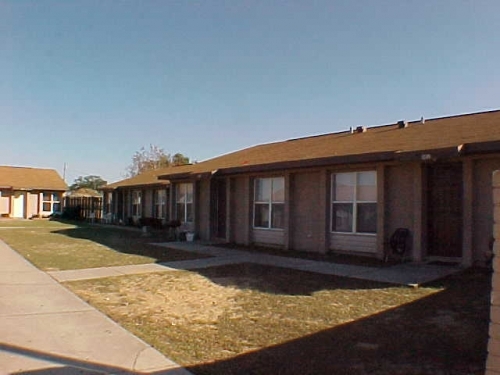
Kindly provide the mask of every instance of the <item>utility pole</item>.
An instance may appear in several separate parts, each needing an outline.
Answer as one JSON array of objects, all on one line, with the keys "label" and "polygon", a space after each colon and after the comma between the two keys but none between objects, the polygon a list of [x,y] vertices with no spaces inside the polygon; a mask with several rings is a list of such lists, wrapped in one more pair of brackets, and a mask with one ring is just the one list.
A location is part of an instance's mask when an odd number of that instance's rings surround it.
[{"label": "utility pole", "polygon": [[65,161],[63,168],[63,179],[66,183],[66,170],[67,166]]}]

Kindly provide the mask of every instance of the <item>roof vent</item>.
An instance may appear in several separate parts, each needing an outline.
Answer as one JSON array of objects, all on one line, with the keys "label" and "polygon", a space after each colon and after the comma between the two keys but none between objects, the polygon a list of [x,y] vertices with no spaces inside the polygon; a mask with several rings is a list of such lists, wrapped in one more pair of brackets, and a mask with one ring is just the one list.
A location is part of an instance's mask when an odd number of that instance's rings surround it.
[{"label": "roof vent", "polygon": [[408,127],[408,122],[404,120],[401,120],[400,122],[399,120],[397,124],[399,129],[405,128]]},{"label": "roof vent", "polygon": [[421,125],[422,124],[425,124],[425,118],[422,116],[420,120]]},{"label": "roof vent", "polygon": [[357,126],[355,132],[358,133],[362,133],[366,132],[366,127],[362,126]]}]

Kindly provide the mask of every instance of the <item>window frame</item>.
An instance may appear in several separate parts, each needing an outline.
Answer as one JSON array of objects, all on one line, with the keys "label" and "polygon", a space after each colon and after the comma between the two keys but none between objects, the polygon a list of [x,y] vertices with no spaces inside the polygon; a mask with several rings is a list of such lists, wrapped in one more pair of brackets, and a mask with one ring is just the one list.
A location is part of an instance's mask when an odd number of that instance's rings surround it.
[{"label": "window frame", "polygon": [[[283,213],[284,217],[285,199],[285,188],[286,190],[285,177],[283,176],[273,176],[271,177],[258,177],[254,178],[253,187],[254,185],[253,204],[253,214],[252,225],[253,229],[266,230],[273,230],[284,231],[284,221],[283,226],[279,227],[273,226],[273,206],[282,205]],[[257,211],[256,207],[262,205],[267,205],[268,211],[267,226],[256,226]],[[259,185],[259,181],[265,180],[270,180],[269,200],[258,200],[258,191],[257,186]],[[283,201],[273,200],[274,190],[274,180],[281,179],[283,187]]]},{"label": "window frame", "polygon": [[104,205],[104,213],[111,213],[112,211],[113,195],[113,193],[111,192],[105,192],[104,197],[105,202]]},{"label": "window frame", "polygon": [[[194,183],[189,182],[182,183],[176,184],[176,192],[175,206],[177,219],[183,223],[192,224],[194,221]],[[191,221],[187,221],[188,217],[189,207],[191,207]],[[181,189],[182,197],[186,197],[185,201],[181,203],[180,198],[181,194],[179,193]],[[179,214],[179,205],[183,205],[183,212]],[[190,195],[188,190],[192,190]]]},{"label": "window frame", "polygon": [[[360,205],[367,204],[375,204],[375,214],[377,217],[378,205],[378,176],[376,170],[359,170],[361,171],[343,172],[335,172],[331,173],[330,206],[330,233],[347,234],[357,235],[376,236],[378,227],[377,228],[378,221],[376,216],[375,231],[373,232],[362,232],[358,231],[358,211]],[[333,230],[334,219],[335,221],[334,212],[334,204],[352,204],[352,219],[351,224],[352,230],[350,231]],[[336,186],[335,181],[335,177],[341,174],[349,174],[354,176],[354,181],[352,195],[352,200],[335,200],[335,190]],[[358,175],[362,173],[366,173],[369,172],[373,174],[375,178],[375,200],[364,200],[358,199]]]},{"label": "window frame", "polygon": [[133,217],[142,217],[142,190],[132,190],[131,199],[131,213]]},{"label": "window frame", "polygon": [[[42,195],[42,212],[47,213],[49,213],[58,212],[54,210],[54,205],[58,204],[60,209],[61,205],[61,199],[58,193],[54,192],[43,192]],[[48,204],[50,208],[49,210],[45,210],[45,205]],[[48,195],[50,199],[46,199],[46,195]]]},{"label": "window frame", "polygon": [[[154,211],[154,217],[158,219],[166,219],[166,210],[167,194],[166,189],[157,189],[153,191]],[[162,193],[164,194],[159,194]]]}]

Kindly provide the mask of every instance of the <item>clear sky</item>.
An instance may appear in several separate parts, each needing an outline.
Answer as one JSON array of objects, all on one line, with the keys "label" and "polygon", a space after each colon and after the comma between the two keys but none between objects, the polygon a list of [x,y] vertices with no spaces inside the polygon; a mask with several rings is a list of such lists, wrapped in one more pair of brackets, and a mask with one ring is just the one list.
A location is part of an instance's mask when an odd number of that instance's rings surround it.
[{"label": "clear sky", "polygon": [[179,152],[199,161],[257,144],[303,136],[340,131],[359,125],[383,125],[404,119],[413,120],[495,109],[500,108],[500,0],[403,0],[205,1],[0,0],[0,164],[53,168],[63,174],[63,164],[67,163],[66,179],[69,184],[80,175],[96,174],[111,182],[122,179],[134,152],[153,143],[171,153]]}]

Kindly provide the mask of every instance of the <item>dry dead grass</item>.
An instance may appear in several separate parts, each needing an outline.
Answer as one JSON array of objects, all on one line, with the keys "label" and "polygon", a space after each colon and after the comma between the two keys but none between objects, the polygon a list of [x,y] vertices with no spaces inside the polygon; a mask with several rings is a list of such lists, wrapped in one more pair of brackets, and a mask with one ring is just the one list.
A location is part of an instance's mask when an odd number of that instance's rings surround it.
[{"label": "dry dead grass", "polygon": [[[67,283],[68,287],[125,327],[167,355],[185,366],[202,366],[219,362],[312,335],[399,307],[439,293],[443,290],[440,286],[414,289],[364,281],[333,277],[273,267],[245,264],[210,268],[199,273],[185,271],[121,277]],[[221,373],[199,368],[194,372],[205,373]],[[361,347],[372,344],[360,343]],[[225,369],[224,373],[232,371]]]},{"label": "dry dead grass", "polygon": [[39,268],[47,271],[77,269],[150,263],[193,259],[202,258],[206,256],[173,249],[162,248],[150,244],[150,242],[161,241],[163,237],[142,237],[140,232],[110,227],[93,226],[84,224],[78,225],[66,224],[58,222],[41,220],[31,221],[13,221],[0,222],[0,238]]}]

